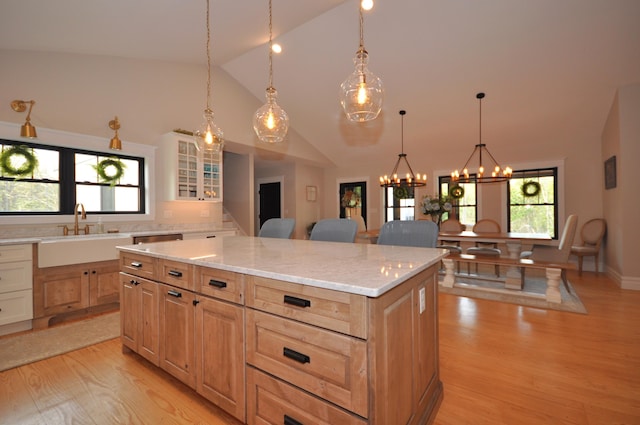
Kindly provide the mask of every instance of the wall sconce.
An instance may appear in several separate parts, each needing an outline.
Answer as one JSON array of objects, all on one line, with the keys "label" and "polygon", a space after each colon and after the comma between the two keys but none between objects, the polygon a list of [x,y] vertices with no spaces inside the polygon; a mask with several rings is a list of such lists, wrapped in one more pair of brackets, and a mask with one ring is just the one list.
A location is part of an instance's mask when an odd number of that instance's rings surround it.
[{"label": "wall sconce", "polygon": [[115,150],[121,150],[122,148],[122,143],[118,136],[118,131],[121,127],[117,115],[114,120],[109,121],[109,128],[115,131],[115,133],[114,137],[110,140],[109,147],[110,149]]},{"label": "wall sconce", "polygon": [[29,104],[29,110],[27,115],[25,124],[22,125],[20,135],[22,137],[32,138],[36,138],[37,136],[36,128],[30,123],[30,116],[35,100],[26,101],[22,100],[12,100],[11,105],[12,109],[17,112],[24,112],[26,109],[26,105]]}]

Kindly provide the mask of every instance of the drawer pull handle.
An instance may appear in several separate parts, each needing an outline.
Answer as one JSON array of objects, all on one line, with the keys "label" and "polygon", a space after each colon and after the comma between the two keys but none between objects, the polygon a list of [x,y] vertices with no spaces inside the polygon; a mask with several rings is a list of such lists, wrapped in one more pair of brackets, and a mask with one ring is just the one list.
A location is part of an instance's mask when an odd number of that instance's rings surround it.
[{"label": "drawer pull handle", "polygon": [[130,280],[130,284],[135,285],[135,286],[139,285],[139,282],[135,280],[131,279],[133,280]]},{"label": "drawer pull handle", "polygon": [[173,290],[169,290],[167,294],[177,298],[181,298],[182,296],[181,292],[180,292]]},{"label": "drawer pull handle", "polygon": [[176,277],[182,277],[182,272],[173,270],[171,270],[167,273],[171,276]]},{"label": "drawer pull handle", "polygon": [[140,268],[142,267],[142,263],[138,262],[131,262],[130,264],[131,266],[136,268]]},{"label": "drawer pull handle", "polygon": [[284,420],[283,425],[304,425],[304,424],[294,419],[287,415],[284,415]]},{"label": "drawer pull handle", "polygon": [[284,295],[284,303],[294,305],[299,307],[303,307],[303,308],[312,306],[310,300],[308,300],[291,296],[287,295]]},{"label": "drawer pull handle", "polygon": [[300,363],[310,363],[310,357],[304,354],[298,352],[294,350],[284,347],[283,350],[283,354],[284,356],[296,361]]},{"label": "drawer pull handle", "polygon": [[212,279],[210,279],[209,284],[211,286],[213,286],[219,288],[225,288],[227,287],[227,283],[225,282]]}]

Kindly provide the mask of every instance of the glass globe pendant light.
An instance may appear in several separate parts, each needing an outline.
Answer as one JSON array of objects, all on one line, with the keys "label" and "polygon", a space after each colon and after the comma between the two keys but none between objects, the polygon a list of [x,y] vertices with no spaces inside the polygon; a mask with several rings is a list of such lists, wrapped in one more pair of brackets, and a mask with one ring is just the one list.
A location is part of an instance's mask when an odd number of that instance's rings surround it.
[{"label": "glass globe pendant light", "polygon": [[340,96],[340,102],[348,119],[353,122],[364,122],[376,119],[381,110],[382,106],[384,91],[383,84],[380,78],[371,72],[367,67],[368,61],[368,53],[364,47],[363,16],[363,8],[361,4],[359,8],[360,30],[360,46],[354,58],[355,69],[341,85]]},{"label": "glass globe pendant light", "polygon": [[287,134],[289,126],[289,118],[286,112],[276,103],[277,91],[273,86],[273,78],[272,55],[273,51],[272,30],[272,1],[269,0],[269,86],[266,90],[266,96],[267,102],[256,111],[253,118],[253,127],[256,134],[260,141],[267,143],[278,143],[283,142]]},{"label": "glass globe pendant light", "polygon": [[206,41],[207,65],[207,98],[206,107],[203,114],[204,121],[198,129],[194,133],[197,148],[207,151],[220,152],[223,148],[224,142],[222,130],[214,123],[214,113],[210,107],[211,85],[211,64],[210,41],[210,24],[209,20],[210,10],[209,0],[207,0],[206,15],[207,43]]}]

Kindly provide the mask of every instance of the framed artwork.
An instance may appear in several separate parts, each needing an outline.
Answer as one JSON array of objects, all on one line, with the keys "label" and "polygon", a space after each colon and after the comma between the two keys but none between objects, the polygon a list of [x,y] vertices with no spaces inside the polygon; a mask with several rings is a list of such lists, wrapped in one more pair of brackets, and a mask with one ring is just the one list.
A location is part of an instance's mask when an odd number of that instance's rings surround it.
[{"label": "framed artwork", "polygon": [[311,202],[315,202],[317,198],[317,187],[315,186],[307,186],[306,189],[306,200]]},{"label": "framed artwork", "polygon": [[604,162],[604,169],[605,189],[610,189],[615,188],[617,184],[616,179],[616,172],[617,174],[616,165],[616,156],[612,156]]}]

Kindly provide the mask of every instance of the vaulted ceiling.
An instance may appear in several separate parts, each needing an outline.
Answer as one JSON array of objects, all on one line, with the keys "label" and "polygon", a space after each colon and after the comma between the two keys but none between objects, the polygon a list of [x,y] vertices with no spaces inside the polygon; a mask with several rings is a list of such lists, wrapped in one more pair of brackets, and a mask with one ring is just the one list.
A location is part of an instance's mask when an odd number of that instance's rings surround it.
[{"label": "vaulted ceiling", "polygon": [[[358,0],[273,0],[273,25],[275,40],[283,45],[284,52],[274,57],[274,84],[279,93],[278,102],[290,115],[292,128],[338,165],[345,166],[356,160],[395,157],[400,147],[400,109],[406,109],[404,143],[406,153],[447,151],[464,158],[478,140],[478,114],[477,91],[488,93],[483,102],[483,138],[494,153],[516,156],[520,145],[555,143],[558,138],[600,134],[617,87],[640,82],[640,0],[376,0],[374,9],[364,15],[364,40],[370,56],[370,69],[382,78],[386,89],[382,115],[371,123],[355,125],[347,122],[338,103],[338,86],[354,68],[352,60],[358,46]],[[3,0],[0,4],[0,49],[64,52],[197,63],[204,63],[204,0]],[[212,60],[262,101],[267,83],[268,0],[211,0]]]}]

